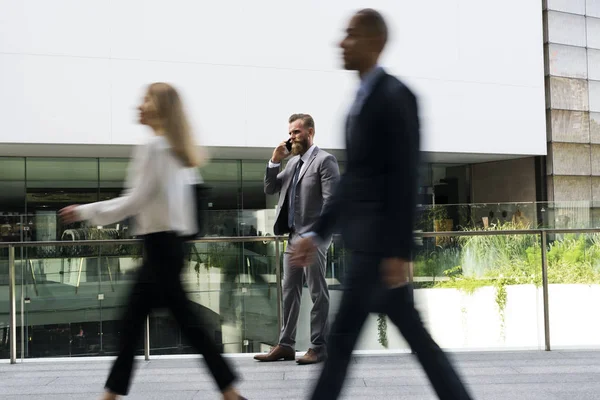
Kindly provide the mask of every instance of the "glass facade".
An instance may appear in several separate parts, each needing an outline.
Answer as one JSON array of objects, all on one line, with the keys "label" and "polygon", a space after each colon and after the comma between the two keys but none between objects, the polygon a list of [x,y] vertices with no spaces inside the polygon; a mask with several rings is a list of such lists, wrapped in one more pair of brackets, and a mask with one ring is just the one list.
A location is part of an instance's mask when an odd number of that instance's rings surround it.
[{"label": "glass facade", "polygon": [[[70,204],[82,204],[114,198],[122,192],[129,160],[122,158],[84,158],[0,157],[0,241],[41,241],[83,238],[82,224],[63,226],[57,217],[57,211]],[[266,216],[274,211],[278,196],[264,195],[263,180],[266,160],[214,160],[200,170],[205,182],[211,187],[209,235],[230,236],[272,234],[272,225]],[[128,220],[109,227],[103,227],[102,238],[130,238]]]},{"label": "glass facade", "polygon": [[[504,235],[501,230],[540,220],[538,213],[547,215],[543,227],[585,227],[594,215],[591,204],[534,203],[520,204],[466,204],[438,203],[439,190],[431,202],[422,201],[425,221],[423,231],[446,230],[442,222],[458,212],[459,226],[481,229],[474,221],[496,226],[498,233],[489,237],[431,237],[419,240],[414,265],[414,280],[424,317],[437,341],[445,348],[541,348],[540,245],[538,234]],[[224,352],[261,352],[276,343],[279,333],[278,271],[286,242],[273,240],[272,229],[276,196],[263,195],[264,162],[251,160],[215,160],[200,172],[213,190],[208,224],[210,236],[262,236],[253,242],[222,240],[190,244],[182,277],[187,292],[207,328]],[[141,244],[79,245],[48,246],[29,243],[34,246],[15,246],[17,287],[17,342],[18,358],[115,355],[127,295],[141,261]],[[3,242],[129,238],[127,221],[104,227],[61,225],[55,213],[66,205],[108,199],[120,195],[128,163],[127,159],[0,158],[0,229]],[[571,294],[587,287],[585,294],[593,298],[598,282],[596,252],[598,237],[590,234],[577,236],[559,235],[549,237],[548,255],[550,278],[552,320],[567,321],[571,316],[562,305]],[[150,354],[185,354],[193,351],[168,312],[156,309],[150,316]],[[336,314],[348,258],[340,238],[335,237],[328,253],[326,275],[330,290],[332,317]],[[0,247],[0,358],[9,358],[8,250]],[[429,165],[423,168],[423,194],[450,176],[469,175],[456,166]],[[358,349],[382,349],[384,334],[381,322],[375,314],[368,320]],[[309,348],[310,295],[304,290],[297,342],[298,349]],[[553,346],[596,344],[591,338],[583,336],[574,342],[567,339],[572,332],[552,325]],[[390,328],[387,337],[389,348],[406,349],[406,343]],[[573,265],[561,263],[558,253],[570,251]],[[599,327],[579,325],[580,329],[595,332]],[[568,267],[581,274],[559,274]],[[137,353],[142,354],[144,342],[140,342]]]},{"label": "glass facade", "polygon": [[[17,306],[19,313],[17,334],[19,357],[53,357],[115,354],[120,332],[120,320],[128,291],[141,260],[141,247],[137,245],[111,245],[107,246],[36,246],[17,249]],[[129,220],[101,228],[82,224],[63,225],[56,214],[62,207],[110,199],[120,195],[130,160],[122,158],[15,158],[0,158],[0,222],[2,242],[102,239],[130,239]],[[249,243],[223,242],[190,245],[187,263],[183,276],[185,288],[214,337],[226,352],[260,351],[261,346],[274,344],[278,335],[275,241],[258,241]],[[199,171],[211,189],[208,236],[271,236],[277,196],[266,196],[263,190],[263,179],[266,162],[262,160],[214,160]],[[153,354],[188,353],[192,350],[167,311],[157,310],[150,317],[150,346]],[[0,248],[0,292],[7,292],[0,299],[0,358],[7,358],[9,349],[8,282],[8,252]],[[344,265],[340,247],[331,246],[327,276],[332,279],[332,287],[339,286],[339,276]],[[139,352],[143,352],[143,343],[139,343]]]},{"label": "glass facade", "polygon": [[[110,199],[118,196],[122,192],[129,160],[124,158],[84,158],[0,157],[0,241],[74,240],[84,238],[84,228],[93,228],[78,224],[63,226],[57,218],[57,210],[71,204],[80,204]],[[208,236],[272,235],[273,216],[278,197],[264,194],[263,179],[266,162],[262,160],[214,160],[200,170],[205,181],[211,188]],[[469,202],[468,166],[449,164],[424,164],[421,170],[420,205],[442,207],[455,221],[454,227],[459,226],[461,208],[456,205]],[[96,231],[94,238],[130,238],[128,220]],[[340,162],[340,171],[344,171],[345,163]]]},{"label": "glass facade", "polygon": [[[141,260],[141,247],[137,245],[110,245],[106,246],[38,246],[17,248],[17,306],[19,313],[17,334],[19,357],[53,357],[115,354],[120,332],[120,320],[128,291]],[[0,193],[1,242],[98,239],[125,239],[131,237],[128,221],[101,227],[78,224],[63,226],[57,216],[58,210],[68,205],[87,203],[117,197],[122,191],[129,160],[122,158],[0,158]],[[187,292],[209,330],[225,352],[259,352],[276,343],[279,332],[275,241],[267,240],[254,242],[215,242],[190,245],[183,281]],[[263,190],[265,160],[214,160],[200,171],[206,183],[212,188],[208,226],[208,236],[271,236],[277,196],[266,196]],[[152,354],[181,354],[193,351],[168,312],[156,309],[150,316],[150,348]],[[328,254],[326,276],[331,292],[333,314],[339,300],[346,264],[346,254],[340,239],[335,237]],[[8,358],[8,306],[0,296],[0,358]],[[445,175],[446,168],[427,165],[423,170],[423,191],[435,186]],[[0,290],[8,292],[8,263],[6,249],[0,249]],[[305,297],[300,325],[307,325],[310,297]],[[308,335],[299,332],[298,347],[308,346]],[[281,241],[279,252],[282,256],[286,243]],[[138,350],[142,354],[144,344],[140,342]],[[345,164],[340,162],[340,170],[344,172]]]}]

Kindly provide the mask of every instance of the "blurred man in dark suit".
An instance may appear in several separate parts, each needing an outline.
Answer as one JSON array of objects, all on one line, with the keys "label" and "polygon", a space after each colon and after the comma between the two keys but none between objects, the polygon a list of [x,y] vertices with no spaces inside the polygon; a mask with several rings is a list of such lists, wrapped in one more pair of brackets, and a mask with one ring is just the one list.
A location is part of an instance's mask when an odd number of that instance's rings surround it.
[{"label": "blurred man in dark suit", "polygon": [[339,396],[354,347],[363,324],[370,312],[385,312],[399,329],[418,358],[440,399],[455,400],[467,400],[471,398],[446,356],[434,341],[424,326],[413,301],[413,289],[409,282],[409,266],[414,240],[413,233],[418,185],[417,181],[420,137],[417,104],[414,94],[396,78],[386,73],[377,63],[387,41],[387,26],[382,16],[375,10],[367,9],[357,12],[350,22],[341,45],[345,69],[357,71],[362,81],[346,122],[347,171],[343,175],[331,201],[311,231],[295,244],[290,262],[298,266],[309,264],[319,243],[330,235],[334,228],[339,228],[346,246],[352,253],[346,288],[329,340],[329,356],[311,399],[333,400]]}]

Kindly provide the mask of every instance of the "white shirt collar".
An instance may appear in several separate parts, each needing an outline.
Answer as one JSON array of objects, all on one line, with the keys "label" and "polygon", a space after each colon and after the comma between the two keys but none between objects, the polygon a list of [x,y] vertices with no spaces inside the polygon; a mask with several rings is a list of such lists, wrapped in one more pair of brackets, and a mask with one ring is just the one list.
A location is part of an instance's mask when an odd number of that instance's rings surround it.
[{"label": "white shirt collar", "polygon": [[169,142],[167,138],[163,135],[155,135],[148,139],[149,144],[150,143],[156,143],[159,149],[160,148],[169,148],[171,147]]}]

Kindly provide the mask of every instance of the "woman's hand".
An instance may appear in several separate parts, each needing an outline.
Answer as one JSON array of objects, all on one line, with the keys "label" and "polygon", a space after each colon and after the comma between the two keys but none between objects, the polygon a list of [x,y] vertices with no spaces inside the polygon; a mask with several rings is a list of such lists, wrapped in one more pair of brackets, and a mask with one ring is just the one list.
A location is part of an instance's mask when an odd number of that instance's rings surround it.
[{"label": "woman's hand", "polygon": [[76,222],[81,220],[78,213],[77,213],[76,209],[79,205],[72,205],[64,208],[59,211],[59,215],[63,223],[68,224]]}]

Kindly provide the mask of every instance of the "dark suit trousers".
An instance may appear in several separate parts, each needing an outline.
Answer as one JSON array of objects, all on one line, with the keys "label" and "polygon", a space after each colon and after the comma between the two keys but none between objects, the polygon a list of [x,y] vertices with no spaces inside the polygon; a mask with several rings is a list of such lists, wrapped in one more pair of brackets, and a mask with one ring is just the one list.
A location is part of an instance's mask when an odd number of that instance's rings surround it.
[{"label": "dark suit trousers", "polygon": [[144,261],[130,295],[120,334],[119,354],[113,366],[105,386],[111,392],[124,395],[128,394],[132,373],[135,351],[141,342],[144,323],[149,312],[155,307],[168,307],[185,335],[197,352],[201,353],[220,390],[223,390],[232,384],[235,378],[234,374],[221,355],[213,339],[207,334],[195,312],[182,287],[180,276],[184,262],[184,241],[172,233],[162,232],[144,236]]},{"label": "dark suit trousers", "polygon": [[443,400],[470,400],[471,398],[448,359],[426,330],[414,305],[412,285],[390,290],[383,287],[379,267],[382,258],[376,254],[354,253],[352,256],[350,269],[346,278],[347,286],[342,298],[339,310],[332,328],[328,344],[329,357],[325,362],[322,373],[311,398],[315,400],[332,400],[338,398],[347,372],[353,350],[363,324],[370,312],[384,312],[398,328],[418,358],[439,398]]}]

